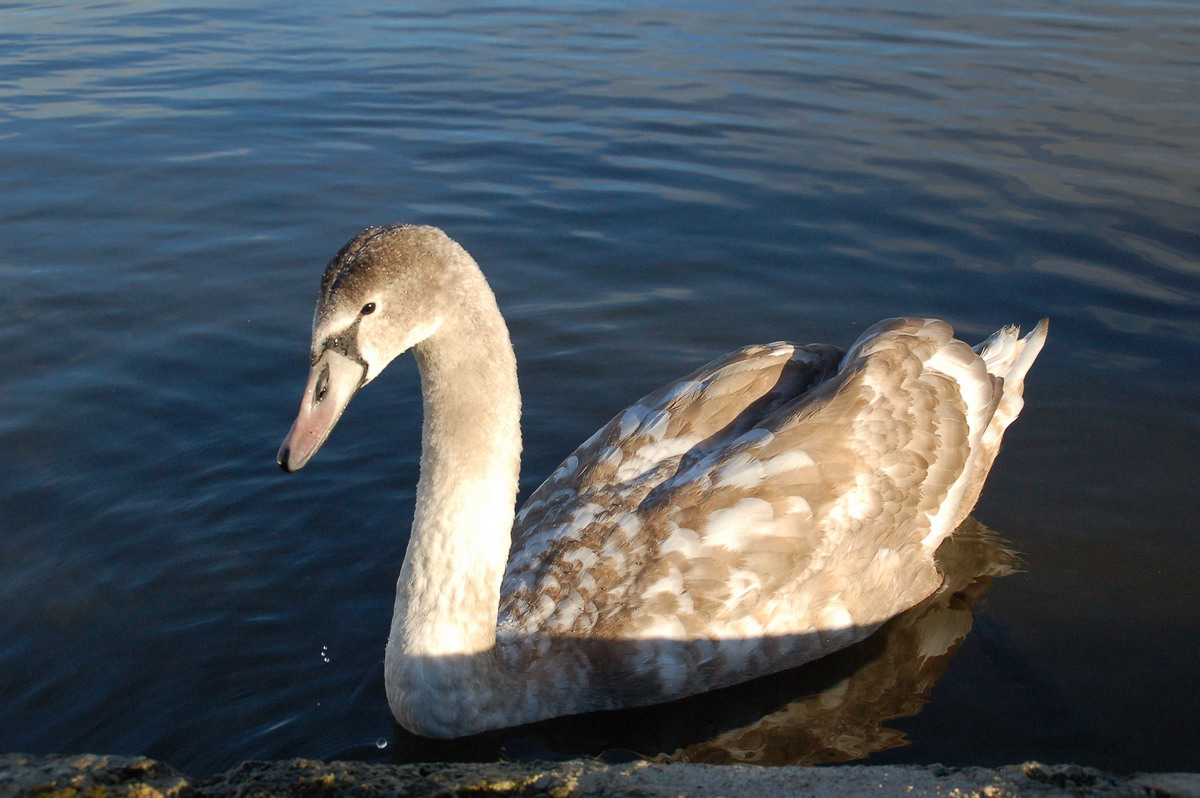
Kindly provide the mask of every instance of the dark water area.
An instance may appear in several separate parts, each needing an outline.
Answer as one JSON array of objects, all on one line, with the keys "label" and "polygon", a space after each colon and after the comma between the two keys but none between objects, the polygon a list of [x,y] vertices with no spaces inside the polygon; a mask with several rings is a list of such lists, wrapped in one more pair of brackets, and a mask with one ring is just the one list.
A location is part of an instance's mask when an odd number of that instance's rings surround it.
[{"label": "dark water area", "polygon": [[[1200,17],[1193,2],[1003,0],[985,5],[867,0],[837,6],[751,2],[494,4],[2,3],[0,15],[0,751],[146,753],[198,775],[250,758],[458,759],[571,753],[592,747],[704,761],[997,764],[1036,759],[1126,770],[1200,770],[1200,558],[1195,503],[1200,416]],[[311,313],[322,265],[360,227],[403,220],[442,226],[482,263],[512,328],[525,398],[524,491],[630,400],[743,343],[784,339],[847,344],[874,320],[903,313],[944,317],[971,341],[1006,323],[1052,318],[1050,343],[1028,379],[1027,400],[974,515],[1021,555],[1017,574],[1002,546],[970,558],[963,593],[896,622],[855,650],[740,692],[450,746],[429,746],[395,731],[382,689],[382,656],[417,480],[420,405],[415,366],[400,361],[358,397],[313,466],[289,477],[273,461],[304,385]]]}]

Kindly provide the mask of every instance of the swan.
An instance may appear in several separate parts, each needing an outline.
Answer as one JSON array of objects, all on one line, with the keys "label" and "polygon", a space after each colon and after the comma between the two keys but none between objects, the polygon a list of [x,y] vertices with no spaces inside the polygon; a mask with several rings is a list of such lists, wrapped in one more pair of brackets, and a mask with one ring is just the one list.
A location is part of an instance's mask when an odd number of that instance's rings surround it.
[{"label": "swan", "polygon": [[420,470],[412,530],[399,577],[384,664],[387,699],[398,723],[420,736],[450,738],[559,716],[657,703],[704,692],[802,664],[863,639],[890,618],[933,594],[942,582],[933,554],[974,506],[1006,429],[1022,408],[1023,379],[1047,337],[1046,319],[1024,338],[1009,325],[972,350],[942,320],[888,319],[869,328],[847,352],[832,345],[775,343],[740,348],[641,398],[580,445],[515,513],[521,442],[516,360],[505,322],[481,270],[467,251],[436,227],[400,225],[368,228],[348,242],[324,269],[313,323],[311,367],[298,414],[276,460],[288,473],[304,467],[322,445],[353,396],[401,353],[412,349],[419,367],[424,413]]}]

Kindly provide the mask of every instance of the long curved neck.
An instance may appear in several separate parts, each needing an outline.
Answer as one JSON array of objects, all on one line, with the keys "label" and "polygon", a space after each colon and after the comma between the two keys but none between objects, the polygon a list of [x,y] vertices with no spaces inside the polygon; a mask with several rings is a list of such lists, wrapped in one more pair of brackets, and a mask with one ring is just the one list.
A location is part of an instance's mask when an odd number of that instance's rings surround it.
[{"label": "long curved neck", "polygon": [[402,659],[423,661],[452,660],[490,650],[495,643],[500,584],[508,556],[518,483],[520,450],[520,399],[514,355],[508,332],[489,287],[475,266],[459,283],[458,315],[444,319],[438,330],[414,349],[421,375],[424,409],[421,464],[413,528],[397,586],[396,604],[388,650],[389,670]]}]

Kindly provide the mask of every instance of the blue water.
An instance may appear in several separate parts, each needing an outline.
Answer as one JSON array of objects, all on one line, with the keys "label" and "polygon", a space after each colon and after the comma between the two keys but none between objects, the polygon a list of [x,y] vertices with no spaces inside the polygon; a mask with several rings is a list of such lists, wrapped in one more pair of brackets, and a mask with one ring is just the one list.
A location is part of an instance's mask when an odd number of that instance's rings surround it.
[{"label": "blue water", "polygon": [[[932,676],[900,680],[880,639],[825,670],[798,672],[730,701],[706,699],[656,715],[589,719],[575,735],[602,749],[668,754],[770,716],[812,691],[883,679],[857,710],[882,713],[858,724],[888,729],[857,761],[998,764],[1035,758],[1130,770],[1199,769],[1200,554],[1195,506],[1200,418],[1200,19],[1192,0],[792,3],[735,0],[672,4],[562,2],[553,4],[38,2],[0,4],[0,751],[146,753],[201,775],[252,757],[453,758],[574,753],[557,730],[434,749],[394,731],[382,691],[381,657],[416,484],[420,405],[412,362],[398,363],[358,398],[312,467],[288,477],[273,462],[303,388],[312,305],[322,264],[361,226],[403,220],[441,225],[484,265],[512,327],[526,402],[525,490],[629,400],[717,355],[748,342],[783,339],[848,343],[873,320],[898,313],[940,315],[973,340],[1003,324],[1052,317],[1051,342],[1029,379],[1026,411],[1012,432],[975,515],[1021,552],[1025,571],[979,584]],[[762,761],[811,761],[812,755],[768,736]],[[666,742],[657,750],[621,741],[651,723]]]}]

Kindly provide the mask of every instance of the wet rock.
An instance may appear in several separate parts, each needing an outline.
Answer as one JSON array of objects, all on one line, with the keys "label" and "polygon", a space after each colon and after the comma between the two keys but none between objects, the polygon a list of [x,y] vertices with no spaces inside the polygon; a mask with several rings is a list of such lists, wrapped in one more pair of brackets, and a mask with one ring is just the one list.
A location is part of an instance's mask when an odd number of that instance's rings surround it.
[{"label": "wet rock", "polygon": [[39,798],[188,798],[194,796],[188,777],[163,763],[144,757],[94,755],[90,754],[35,756],[19,754],[0,754],[0,796],[28,796]]},{"label": "wet rock", "polygon": [[541,764],[436,764],[396,766],[356,762],[322,762],[311,760],[244,763],[229,771],[206,779],[193,779],[164,764],[142,757],[82,755],[66,756],[36,756],[0,754],[0,798],[371,798],[375,796],[445,796],[583,798],[722,796],[733,798],[898,796],[972,798],[1095,796],[1102,798],[1200,798],[1200,774],[1148,774],[1120,776],[1080,766],[1033,763],[995,768],[953,768],[941,766],[863,766],[758,768],[747,766],[729,766],[638,763],[611,765],[589,760]]}]

